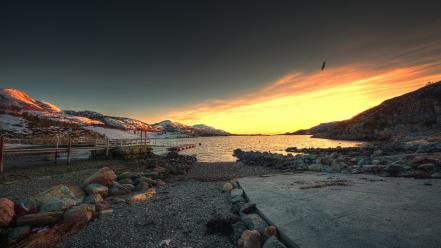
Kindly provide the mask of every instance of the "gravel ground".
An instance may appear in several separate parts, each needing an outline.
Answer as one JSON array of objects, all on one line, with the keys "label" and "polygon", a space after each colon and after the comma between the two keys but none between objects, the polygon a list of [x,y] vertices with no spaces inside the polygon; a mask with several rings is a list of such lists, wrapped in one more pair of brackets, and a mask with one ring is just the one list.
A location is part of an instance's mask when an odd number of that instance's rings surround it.
[{"label": "gravel ground", "polygon": [[170,239],[172,247],[234,247],[227,236],[206,234],[205,225],[214,213],[230,212],[230,207],[226,194],[221,193],[223,182],[178,182],[169,184],[163,189],[157,190],[157,195],[147,202],[134,205],[128,205],[124,204],[114,205],[114,212],[97,219],[86,228],[65,240],[64,247],[145,247],[157,247],[162,240]]},{"label": "gravel ground", "polygon": [[147,202],[134,205],[114,205],[114,213],[97,219],[84,229],[65,240],[63,247],[158,247],[161,241],[170,239],[172,247],[214,247],[218,248],[229,247],[234,247],[229,237],[220,235],[206,233],[206,224],[215,213],[224,214],[230,213],[231,206],[228,200],[228,195],[221,193],[223,182],[226,178],[233,178],[251,175],[259,175],[273,172],[267,168],[246,166],[239,163],[196,163],[188,174],[179,178],[172,178],[165,188],[157,190],[157,195]]},{"label": "gravel ground", "polygon": [[189,179],[193,179],[197,180],[206,181],[213,180],[211,181],[222,180],[228,180],[230,179],[248,176],[268,174],[280,172],[274,169],[268,167],[256,166],[251,166],[245,165],[241,163],[235,162],[220,162],[216,163],[197,163],[193,165],[191,171],[185,176]]}]

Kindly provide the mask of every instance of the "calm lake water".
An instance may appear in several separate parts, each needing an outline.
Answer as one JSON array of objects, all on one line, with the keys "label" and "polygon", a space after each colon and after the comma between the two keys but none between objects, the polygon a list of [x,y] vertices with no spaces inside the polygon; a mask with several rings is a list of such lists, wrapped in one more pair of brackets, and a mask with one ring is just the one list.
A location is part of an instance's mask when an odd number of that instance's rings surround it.
[{"label": "calm lake water", "polygon": [[[202,137],[194,138],[172,139],[160,139],[152,140],[152,144],[197,144],[201,143],[201,146],[180,152],[179,154],[196,155],[199,162],[211,162],[232,161],[236,161],[236,158],[232,156],[234,149],[239,148],[245,151],[267,151],[275,153],[286,154],[285,149],[288,147],[296,147],[300,148],[307,147],[316,147],[320,148],[335,147],[339,146],[346,147],[356,146],[362,144],[362,142],[354,141],[347,141],[335,140],[312,138],[308,135],[275,135],[273,136],[237,136],[215,137]],[[160,149],[155,149],[155,152],[161,153],[165,151]]]}]

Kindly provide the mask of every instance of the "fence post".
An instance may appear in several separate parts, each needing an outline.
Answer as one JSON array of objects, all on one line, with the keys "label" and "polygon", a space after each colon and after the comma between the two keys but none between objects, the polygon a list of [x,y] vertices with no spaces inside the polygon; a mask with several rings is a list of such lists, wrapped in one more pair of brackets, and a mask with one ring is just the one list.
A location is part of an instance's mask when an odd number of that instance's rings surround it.
[{"label": "fence post", "polygon": [[109,140],[106,136],[106,152],[105,150],[106,159],[109,155]]},{"label": "fence post", "polygon": [[72,141],[70,137],[69,138],[68,142],[67,155],[67,164],[70,164],[71,158],[72,145]]},{"label": "fence post", "polygon": [[0,173],[2,177],[2,181],[5,182],[6,180],[6,176],[4,170],[4,137],[2,134],[0,137]]},{"label": "fence post", "polygon": [[57,135],[56,147],[55,154],[55,164],[57,164],[58,155],[59,143],[59,136]]}]

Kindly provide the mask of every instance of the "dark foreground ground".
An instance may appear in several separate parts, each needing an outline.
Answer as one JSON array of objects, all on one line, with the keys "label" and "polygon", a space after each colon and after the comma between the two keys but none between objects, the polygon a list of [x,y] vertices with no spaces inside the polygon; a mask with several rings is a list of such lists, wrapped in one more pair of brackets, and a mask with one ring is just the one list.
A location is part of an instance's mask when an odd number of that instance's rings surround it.
[{"label": "dark foreground ground", "polygon": [[[206,224],[214,214],[230,212],[230,205],[226,194],[221,193],[224,180],[253,175],[267,174],[275,171],[268,168],[247,166],[240,163],[195,163],[187,175],[171,177],[164,188],[157,189],[157,195],[146,202],[133,205],[123,204],[113,204],[114,212],[96,219],[78,233],[66,238],[62,247],[158,247],[160,243],[169,240],[172,247],[234,247],[229,237],[215,234],[207,234]],[[143,167],[135,162],[113,161],[83,161],[69,166],[48,167],[36,167],[30,171],[22,169],[10,172],[10,181],[0,187],[0,197],[9,197],[13,199],[31,196],[59,183],[70,184],[78,184],[98,168],[109,165],[117,171],[136,171],[139,166],[140,171]],[[53,176],[47,176],[49,172]]]}]

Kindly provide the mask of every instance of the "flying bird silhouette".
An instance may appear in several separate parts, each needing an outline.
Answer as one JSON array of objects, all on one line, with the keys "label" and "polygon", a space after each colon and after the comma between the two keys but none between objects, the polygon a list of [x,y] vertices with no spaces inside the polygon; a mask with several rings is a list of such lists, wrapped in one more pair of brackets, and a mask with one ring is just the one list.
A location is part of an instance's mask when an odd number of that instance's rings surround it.
[{"label": "flying bird silhouette", "polygon": [[324,60],[321,67],[321,71],[323,71],[325,69],[326,63]]}]

